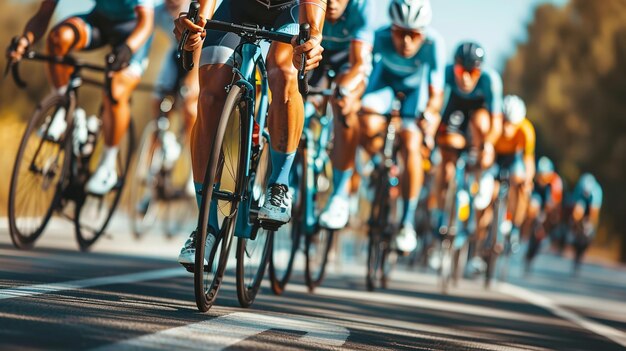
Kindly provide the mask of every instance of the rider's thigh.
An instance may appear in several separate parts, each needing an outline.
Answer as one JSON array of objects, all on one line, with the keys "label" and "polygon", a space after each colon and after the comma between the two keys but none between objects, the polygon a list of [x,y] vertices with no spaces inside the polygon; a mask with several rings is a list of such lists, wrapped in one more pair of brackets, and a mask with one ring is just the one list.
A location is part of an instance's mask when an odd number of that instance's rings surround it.
[{"label": "rider's thigh", "polygon": [[401,143],[401,147],[402,151],[412,155],[417,154],[421,155],[421,148],[423,137],[420,129],[418,128],[415,120],[403,119],[403,128],[399,134],[400,139]]},{"label": "rider's thigh", "polygon": [[128,67],[127,68],[117,72],[114,72],[111,82],[111,92],[114,98],[122,102],[128,101],[134,89],[135,89],[141,78],[132,68]]},{"label": "rider's thigh", "polygon": [[82,19],[78,17],[70,17],[59,23],[49,32],[47,43],[49,51],[56,54],[65,54],[71,51],[84,49],[88,46],[89,34],[89,28],[87,23]]},{"label": "rider's thigh", "polygon": [[[225,86],[231,82],[233,76],[232,67],[226,64],[209,64],[203,65],[199,68],[199,85],[200,89],[198,101],[199,101],[199,111],[211,111],[216,103],[222,102],[226,99],[227,93]],[[204,114],[200,113],[198,118],[202,118]]]},{"label": "rider's thigh", "polygon": [[281,101],[286,103],[293,94],[298,94],[297,71],[292,62],[293,50],[291,45],[283,43],[273,42],[270,47],[267,57],[268,80],[273,99],[278,99],[282,97]]},{"label": "rider's thigh", "polygon": [[491,115],[488,110],[484,108],[480,108],[473,112],[470,118],[470,124],[472,125],[473,129],[480,133],[480,134],[485,135],[490,130],[491,124]]}]

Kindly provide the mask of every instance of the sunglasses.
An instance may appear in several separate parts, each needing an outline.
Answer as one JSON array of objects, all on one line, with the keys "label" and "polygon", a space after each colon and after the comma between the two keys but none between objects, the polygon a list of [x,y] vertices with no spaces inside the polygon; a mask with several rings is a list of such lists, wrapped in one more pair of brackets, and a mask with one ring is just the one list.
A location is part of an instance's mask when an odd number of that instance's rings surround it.
[{"label": "sunglasses", "polygon": [[481,76],[481,72],[480,68],[475,68],[468,70],[466,68],[459,64],[455,64],[454,67],[454,75],[460,78],[464,75],[465,72],[469,73],[470,75],[473,79],[477,79]]},{"label": "sunglasses", "polygon": [[392,33],[403,38],[407,36],[409,36],[411,40],[417,40],[417,39],[422,37],[424,32],[420,31],[410,30],[399,27],[394,26],[393,28],[392,26]]}]

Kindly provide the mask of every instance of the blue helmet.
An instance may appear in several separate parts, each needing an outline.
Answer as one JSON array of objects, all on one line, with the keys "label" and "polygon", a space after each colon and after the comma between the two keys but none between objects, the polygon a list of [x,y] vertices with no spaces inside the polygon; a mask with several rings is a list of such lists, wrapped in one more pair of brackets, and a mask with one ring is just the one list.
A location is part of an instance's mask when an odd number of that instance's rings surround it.
[{"label": "blue helmet", "polygon": [[596,184],[596,180],[594,176],[589,173],[585,173],[580,177],[579,181],[581,188],[581,189],[584,194],[588,194],[592,193],[594,188]]},{"label": "blue helmet", "polygon": [[539,160],[538,162],[537,171],[538,174],[544,174],[553,173],[555,170],[553,162],[547,157],[546,156],[542,156]]}]

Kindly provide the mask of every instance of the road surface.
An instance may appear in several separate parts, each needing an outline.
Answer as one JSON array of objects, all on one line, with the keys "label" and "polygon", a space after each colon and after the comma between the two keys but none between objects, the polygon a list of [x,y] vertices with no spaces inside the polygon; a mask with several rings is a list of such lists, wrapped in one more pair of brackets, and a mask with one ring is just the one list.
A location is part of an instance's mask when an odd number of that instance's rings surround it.
[{"label": "road surface", "polygon": [[[518,259],[514,259],[509,281],[486,291],[480,281],[464,281],[447,295],[440,294],[435,274],[426,269],[409,269],[403,265],[398,266],[387,291],[365,292],[363,258],[343,251],[331,266],[326,282],[312,295],[304,286],[301,261],[284,296],[274,296],[265,282],[254,306],[248,309],[238,307],[232,269],[228,274],[216,305],[207,313],[198,313],[194,301],[192,276],[174,262],[184,236],[168,240],[156,232],[138,242],[131,238],[125,221],[117,220],[107,236],[88,253],[77,252],[72,226],[56,219],[32,251],[18,251],[11,246],[5,223],[0,226],[0,350],[36,349],[166,350],[209,349],[343,349],[366,350],[393,349],[428,350],[626,350],[626,269],[586,264],[578,278],[570,277],[568,260],[547,254],[539,257],[534,275],[523,279]],[[347,248],[358,247],[359,243],[347,234],[342,240]]]}]

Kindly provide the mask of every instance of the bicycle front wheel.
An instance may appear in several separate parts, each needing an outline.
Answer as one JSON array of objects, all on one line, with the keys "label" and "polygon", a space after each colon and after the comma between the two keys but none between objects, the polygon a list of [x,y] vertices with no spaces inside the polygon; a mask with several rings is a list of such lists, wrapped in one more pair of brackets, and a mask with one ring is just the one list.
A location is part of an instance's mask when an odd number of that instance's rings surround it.
[{"label": "bicycle front wheel", "polygon": [[[73,115],[74,98],[55,94],[43,100],[29,121],[20,144],[13,169],[9,194],[8,214],[9,218],[9,229],[12,241],[16,247],[23,249],[31,248],[43,232],[55,209],[59,204],[63,185],[69,165],[71,146],[69,135],[71,130],[71,121],[68,116]],[[56,124],[65,122],[65,130],[59,135],[50,130],[54,119]],[[56,121],[59,117],[63,121]]]},{"label": "bicycle front wheel", "polygon": [[[239,86],[233,85],[226,100],[219,124],[215,132],[202,189],[202,198],[198,222],[195,263],[193,267],[195,298],[198,309],[203,312],[207,312],[216,300],[228,262],[229,254],[237,221],[237,210],[242,197],[244,187],[249,145],[247,113],[248,109],[244,98],[245,90]],[[217,222],[221,223],[220,228],[215,228],[218,232],[215,243],[208,252],[205,245],[208,233],[209,215],[216,215],[210,211],[212,201],[217,208]]]}]

